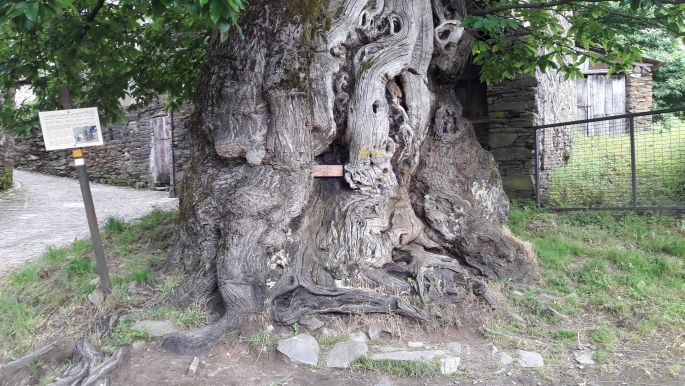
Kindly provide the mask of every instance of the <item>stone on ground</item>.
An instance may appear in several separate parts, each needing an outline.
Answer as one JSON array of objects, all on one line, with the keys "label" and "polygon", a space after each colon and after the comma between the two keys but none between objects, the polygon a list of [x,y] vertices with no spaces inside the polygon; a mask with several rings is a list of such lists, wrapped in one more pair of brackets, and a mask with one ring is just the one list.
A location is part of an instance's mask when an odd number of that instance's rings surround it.
[{"label": "stone on ground", "polygon": [[162,337],[174,333],[178,331],[171,321],[167,320],[163,320],[159,321],[155,320],[141,320],[134,323],[133,329],[146,332],[152,337]]},{"label": "stone on ground", "polygon": [[368,352],[368,347],[366,343],[352,340],[348,340],[348,341],[336,343],[326,356],[326,366],[333,368],[348,368],[354,360],[355,360]]},{"label": "stone on ground", "polygon": [[462,351],[462,346],[460,342],[458,342],[454,341],[456,342],[451,342],[448,344],[448,348],[451,353],[455,355],[460,355]]},{"label": "stone on ground", "polygon": [[300,325],[304,326],[306,328],[311,331],[315,331],[324,326],[324,322],[317,318],[312,316],[305,316],[298,321]]},{"label": "stone on ground", "polygon": [[445,352],[440,350],[426,350],[422,351],[397,351],[377,353],[371,355],[370,360],[380,360],[403,361],[431,360],[432,359],[439,356],[445,356]]},{"label": "stone on ground", "polygon": [[93,304],[98,307],[102,305],[105,299],[104,294],[102,290],[98,288],[95,289],[95,290],[88,295],[88,300]]},{"label": "stone on ground", "polygon": [[368,339],[365,333],[361,331],[356,331],[350,335],[350,340],[360,342],[366,342],[369,340]]},{"label": "stone on ground", "polygon": [[594,358],[593,360],[594,355],[594,351],[590,350],[582,350],[574,353],[575,360],[580,364],[583,365],[594,365],[595,363]]},{"label": "stone on ground", "polygon": [[379,323],[373,322],[369,324],[368,329],[368,335],[370,339],[380,339],[383,329]]},{"label": "stone on ground", "polygon": [[509,354],[505,352],[501,352],[500,355],[500,361],[502,365],[506,366],[511,364],[514,362],[514,358]]},{"label": "stone on ground", "polygon": [[440,362],[440,370],[443,375],[450,375],[456,373],[460,364],[460,357],[454,357],[448,356],[441,359]]},{"label": "stone on ground", "polygon": [[527,368],[531,368],[540,367],[544,366],[544,360],[542,356],[538,353],[521,350],[516,350],[516,358],[518,362],[522,367]]},{"label": "stone on ground", "polygon": [[318,343],[315,338],[308,334],[304,333],[291,338],[285,339],[279,341],[277,349],[288,358],[295,363],[305,364],[313,366],[318,364],[319,355],[320,349]]},{"label": "stone on ground", "polygon": [[392,386],[394,385],[391,379],[387,377],[383,377],[374,385],[377,386]]},{"label": "stone on ground", "polygon": [[408,347],[413,348],[421,348],[425,345],[424,344],[423,342],[409,342],[407,343]]}]

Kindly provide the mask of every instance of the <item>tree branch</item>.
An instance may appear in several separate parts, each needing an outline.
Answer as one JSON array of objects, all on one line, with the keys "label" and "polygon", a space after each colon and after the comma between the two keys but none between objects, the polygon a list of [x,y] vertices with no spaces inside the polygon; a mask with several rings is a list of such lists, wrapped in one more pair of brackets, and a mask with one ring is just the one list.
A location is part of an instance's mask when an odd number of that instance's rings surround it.
[{"label": "tree branch", "polygon": [[[577,3],[588,3],[619,2],[622,0],[555,0],[555,1],[531,3],[523,3],[511,4],[490,8],[474,10],[471,13],[472,15],[479,16],[489,15],[505,11],[517,9],[545,9],[561,5]],[[661,4],[681,4],[685,3],[685,0],[661,0]]]},{"label": "tree branch", "polygon": [[83,30],[78,40],[81,41],[85,36],[88,32],[91,27],[91,23],[93,22],[104,5],[105,0],[98,0],[98,1],[92,10],[88,14],[85,19],[85,25]]}]

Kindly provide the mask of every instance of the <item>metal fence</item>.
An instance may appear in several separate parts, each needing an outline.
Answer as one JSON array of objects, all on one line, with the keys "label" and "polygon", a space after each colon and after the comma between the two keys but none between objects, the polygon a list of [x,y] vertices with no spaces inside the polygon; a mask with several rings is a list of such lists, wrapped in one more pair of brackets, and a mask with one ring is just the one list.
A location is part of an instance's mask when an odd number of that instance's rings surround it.
[{"label": "metal fence", "polygon": [[621,115],[539,126],[535,128],[535,175],[536,197],[538,205],[559,210],[580,210],[585,209],[610,210],[685,210],[685,108]]}]

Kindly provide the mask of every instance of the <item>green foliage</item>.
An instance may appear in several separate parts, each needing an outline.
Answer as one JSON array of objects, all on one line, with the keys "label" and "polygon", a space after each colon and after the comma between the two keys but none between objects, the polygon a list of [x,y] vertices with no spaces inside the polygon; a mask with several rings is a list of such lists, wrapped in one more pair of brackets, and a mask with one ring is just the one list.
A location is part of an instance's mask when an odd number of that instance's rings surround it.
[{"label": "green foliage", "polygon": [[685,47],[682,41],[659,29],[650,28],[625,36],[626,41],[638,45],[642,48],[644,56],[662,62],[653,69],[653,85],[654,109],[681,107],[685,106]]},{"label": "green foliage", "polygon": [[0,191],[6,190],[11,188],[13,185],[13,173],[11,169],[9,170],[0,170]]},{"label": "green foliage", "polygon": [[482,66],[481,78],[485,81],[492,82],[513,78],[522,73],[534,75],[537,70],[557,69],[569,77],[581,76],[579,65],[587,61],[607,63],[610,67],[610,72],[616,73],[631,67],[632,63],[641,58],[643,51],[639,45],[622,38],[627,35],[646,28],[654,28],[673,36],[681,36],[685,29],[685,7],[681,4],[666,4],[651,0],[635,0],[586,2],[573,1],[563,4],[552,2],[521,2],[517,0],[483,1],[483,9],[474,11],[462,23],[478,40],[473,47],[474,63]]},{"label": "green foliage", "polygon": [[128,94],[141,104],[147,104],[160,95],[168,95],[168,105],[173,106],[191,99],[200,66],[200,61],[208,43],[207,37],[213,34],[222,40],[226,39],[230,30],[236,27],[239,14],[246,6],[243,0],[12,0],[0,2],[0,94],[8,95],[23,85],[30,85],[36,97],[36,101],[15,108],[10,97],[0,108],[0,125],[3,130],[21,134],[30,134],[35,127],[36,111],[60,108],[59,86],[67,86],[77,107],[98,106],[104,123],[123,118],[119,100]]}]

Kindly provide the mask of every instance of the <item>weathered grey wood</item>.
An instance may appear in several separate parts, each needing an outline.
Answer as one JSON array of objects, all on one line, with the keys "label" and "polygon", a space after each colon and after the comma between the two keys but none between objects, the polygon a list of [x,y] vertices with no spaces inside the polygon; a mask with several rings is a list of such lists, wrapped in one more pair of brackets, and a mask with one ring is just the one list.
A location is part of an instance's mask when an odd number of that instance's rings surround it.
[{"label": "weathered grey wood", "polygon": [[[171,260],[193,274],[193,279],[181,288],[199,293],[219,290],[227,313],[216,324],[170,337],[162,346],[176,352],[193,353],[211,346],[220,332],[248,323],[251,317],[268,312],[277,323],[292,323],[312,313],[390,312],[425,320],[424,310],[403,298],[413,292],[430,302],[436,293],[451,302],[463,286],[486,299],[494,307],[499,306],[482,278],[525,278],[534,268],[527,248],[504,229],[508,204],[493,157],[477,143],[471,124],[464,119],[454,89],[463,65],[467,62],[472,41],[457,25],[467,14],[462,1],[349,0],[324,2],[319,11],[295,16],[289,1],[253,0],[243,16],[244,39],[236,35],[224,43],[212,42],[202,74],[195,121],[191,130],[193,160],[183,185],[179,241]],[[318,164],[344,164],[344,178],[313,178],[312,166]],[[415,278],[416,285],[408,285],[406,278]]]}]

